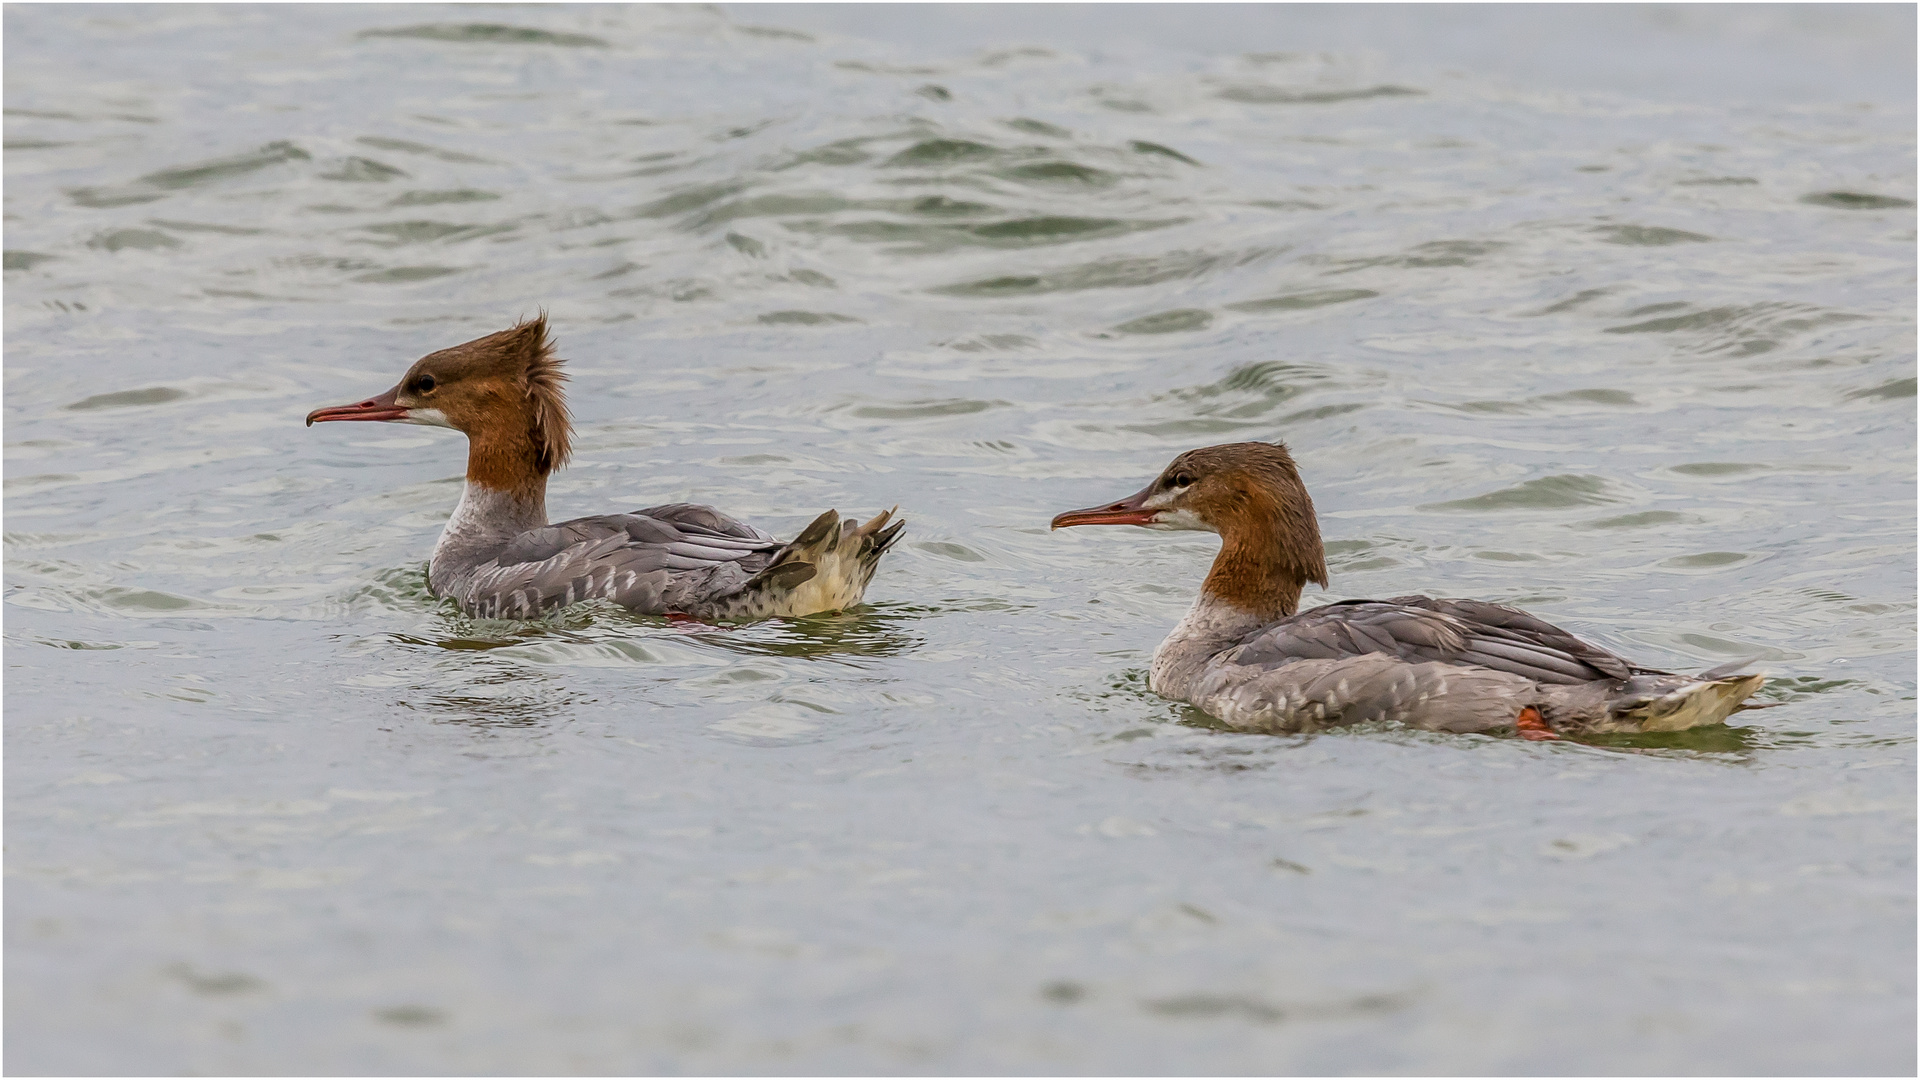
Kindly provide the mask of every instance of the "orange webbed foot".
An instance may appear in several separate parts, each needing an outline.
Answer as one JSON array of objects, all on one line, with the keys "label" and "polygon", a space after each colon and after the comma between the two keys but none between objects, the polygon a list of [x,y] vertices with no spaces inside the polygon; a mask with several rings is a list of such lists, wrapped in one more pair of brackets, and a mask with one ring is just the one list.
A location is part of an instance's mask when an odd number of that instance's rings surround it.
[{"label": "orange webbed foot", "polygon": [[1515,723],[1516,733],[1523,739],[1534,741],[1559,740],[1561,737],[1546,724],[1542,715],[1536,707],[1529,706],[1520,711]]}]

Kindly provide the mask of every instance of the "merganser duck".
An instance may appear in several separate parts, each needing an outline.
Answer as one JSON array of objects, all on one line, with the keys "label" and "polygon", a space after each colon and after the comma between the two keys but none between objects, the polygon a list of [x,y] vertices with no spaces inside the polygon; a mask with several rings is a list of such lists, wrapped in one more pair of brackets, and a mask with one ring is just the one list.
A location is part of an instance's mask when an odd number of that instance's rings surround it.
[{"label": "merganser duck", "polygon": [[1339,602],[1297,611],[1305,583],[1328,584],[1324,551],[1311,501],[1285,445],[1240,442],[1181,453],[1146,489],[1116,503],[1059,514],[1051,526],[1122,524],[1165,530],[1202,530],[1220,534],[1223,543],[1193,607],[1153,654],[1149,686],[1163,697],[1190,703],[1235,729],[1285,734],[1374,720],[1390,720],[1436,731],[1475,732],[1514,729],[1526,739],[1555,739],[1567,733],[1674,731],[1721,722],[1766,681],[1762,675],[1735,675],[1743,661],[1689,677],[1641,667],[1516,608],[1481,601],[1413,596]]},{"label": "merganser duck", "polygon": [[879,559],[898,538],[905,522],[890,523],[891,509],[860,525],[828,509],[789,543],[704,505],[681,503],[548,524],[545,502],[547,479],[570,455],[571,423],[563,392],[564,375],[543,314],[509,329],[421,357],[393,389],[373,399],[311,412],[305,421],[382,421],[454,428],[470,438],[464,491],[432,553],[428,577],[430,589],[475,617],[525,619],[586,599],[605,599],[643,614],[687,616],[705,621],[794,616],[844,609],[860,603]]}]

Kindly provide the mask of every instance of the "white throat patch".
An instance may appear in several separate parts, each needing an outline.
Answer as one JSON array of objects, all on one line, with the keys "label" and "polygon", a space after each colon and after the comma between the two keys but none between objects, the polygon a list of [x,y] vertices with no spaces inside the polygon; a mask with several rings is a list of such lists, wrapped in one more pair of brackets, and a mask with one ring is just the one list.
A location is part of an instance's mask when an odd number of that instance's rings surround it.
[{"label": "white throat patch", "polygon": [[453,427],[443,412],[437,409],[425,408],[409,408],[407,417],[401,419],[396,422],[427,426],[436,426],[446,428]]},{"label": "white throat patch", "polygon": [[1160,510],[1155,521],[1144,527],[1166,531],[1196,531],[1217,532],[1219,531],[1186,508]]}]

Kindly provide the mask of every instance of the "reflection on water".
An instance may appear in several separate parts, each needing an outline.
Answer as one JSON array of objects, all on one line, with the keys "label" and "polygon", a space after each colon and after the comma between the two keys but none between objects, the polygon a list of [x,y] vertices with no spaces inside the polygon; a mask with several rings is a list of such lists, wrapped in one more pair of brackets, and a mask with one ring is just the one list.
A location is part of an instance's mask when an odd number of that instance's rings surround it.
[{"label": "reflection on water", "polygon": [[1575,740],[1586,745],[1643,752],[1678,751],[1707,755],[1731,755],[1734,760],[1747,760],[1748,751],[1766,744],[1766,735],[1737,722],[1675,732],[1652,732],[1582,735]]},{"label": "reflection on water", "polygon": [[921,641],[909,628],[921,616],[940,609],[891,604],[797,618],[780,618],[739,625],[690,622],[637,614],[608,603],[589,602],[556,611],[537,621],[480,620],[457,612],[449,602],[437,605],[443,632],[434,638],[402,633],[389,636],[396,643],[456,651],[517,650],[515,657],[563,665],[569,655],[625,656],[636,663],[661,663],[661,656],[646,645],[649,640],[663,642],[688,641],[716,649],[753,655],[832,660],[901,655]]},{"label": "reflection on water", "polygon": [[495,667],[490,670],[467,667],[436,684],[408,688],[393,700],[401,708],[425,713],[437,720],[484,728],[530,728],[563,721],[570,714],[569,706],[592,700],[585,695],[572,693],[546,675],[516,665]]},{"label": "reflection on water", "polygon": [[901,604],[870,606],[851,612],[819,614],[797,619],[780,619],[705,632],[691,632],[702,643],[742,654],[853,663],[855,658],[901,656],[923,643],[923,637],[912,630],[925,611]]},{"label": "reflection on water", "polygon": [[[1211,1072],[1912,1072],[1914,184],[1911,8],[1280,6],[252,8],[7,7],[6,507],[9,1064],[33,1072]],[[1334,580],[1307,602],[1421,592],[1519,603],[1644,664],[1685,671],[1758,655],[1770,707],[1711,730],[1539,743],[1371,726],[1301,736],[1242,735],[1146,689],[1150,650],[1188,607],[1218,540],[1198,534],[1048,532],[1051,514],[1135,489],[1181,449],[1239,438],[1288,440],[1319,508]],[[571,368],[578,455],[548,495],[555,517],[701,500],[789,536],[828,506],[864,517],[898,502],[909,526],[858,612],[738,626],[678,624],[587,604],[527,624],[471,620],[427,592],[423,563],[458,493],[462,439],[425,428],[302,429],[307,410],[389,384],[410,360],[546,307]]]}]

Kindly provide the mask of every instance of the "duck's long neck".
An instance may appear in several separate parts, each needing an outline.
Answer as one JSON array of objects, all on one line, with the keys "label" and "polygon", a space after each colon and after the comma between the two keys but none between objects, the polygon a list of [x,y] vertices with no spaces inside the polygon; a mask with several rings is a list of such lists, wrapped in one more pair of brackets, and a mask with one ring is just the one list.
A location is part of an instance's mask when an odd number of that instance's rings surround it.
[{"label": "duck's long neck", "polygon": [[[1155,651],[1149,684],[1156,693],[1178,700],[1187,700],[1193,681],[1211,659],[1258,629],[1295,613],[1310,569],[1271,542],[1269,531],[1254,535],[1228,533],[1197,598],[1187,614]],[[1316,580],[1324,580],[1324,566],[1315,558],[1320,567]]]},{"label": "duck's long neck", "polygon": [[472,436],[464,490],[438,541],[431,558],[429,579],[435,593],[445,593],[452,581],[465,571],[490,559],[516,535],[548,524],[545,502],[547,476],[539,470],[530,439],[495,436]]},{"label": "duck's long neck", "polygon": [[1204,589],[1187,613],[1155,650],[1150,671],[1149,688],[1162,696],[1177,700],[1187,700],[1193,680],[1213,657],[1273,620],[1245,610]]}]

